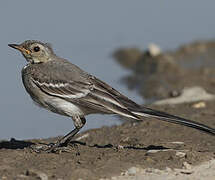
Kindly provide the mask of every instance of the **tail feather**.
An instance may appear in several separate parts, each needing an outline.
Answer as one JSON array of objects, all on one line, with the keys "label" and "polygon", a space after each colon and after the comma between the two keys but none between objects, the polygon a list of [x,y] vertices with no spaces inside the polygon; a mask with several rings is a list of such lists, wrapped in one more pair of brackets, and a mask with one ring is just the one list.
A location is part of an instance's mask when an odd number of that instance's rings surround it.
[{"label": "tail feather", "polygon": [[139,111],[132,111],[132,113],[140,117],[152,117],[160,120],[165,121],[176,124],[178,124],[186,126],[199,130],[208,134],[214,135],[215,137],[215,129],[200,123],[189,120],[176,116],[168,114],[164,112],[159,111],[144,107]]}]

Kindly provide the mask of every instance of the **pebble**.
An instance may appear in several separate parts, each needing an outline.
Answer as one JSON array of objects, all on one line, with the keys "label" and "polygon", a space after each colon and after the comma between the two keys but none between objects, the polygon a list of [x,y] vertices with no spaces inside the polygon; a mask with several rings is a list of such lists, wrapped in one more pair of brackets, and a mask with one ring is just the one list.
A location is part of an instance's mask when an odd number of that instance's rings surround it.
[{"label": "pebble", "polygon": [[185,162],[184,161],[183,165],[185,169],[190,170],[192,169],[192,167],[189,163]]},{"label": "pebble", "polygon": [[132,167],[130,168],[129,168],[127,172],[128,172],[128,175],[135,175],[137,172],[137,168],[136,167]]},{"label": "pebble", "polygon": [[[179,96],[174,98],[170,98],[162,100],[157,101],[153,104],[159,105],[170,104],[175,104],[186,103],[200,101],[202,102],[208,100],[213,100],[215,99],[215,95],[214,94],[210,94],[206,92],[206,90],[201,87],[195,86],[197,87],[184,88],[181,95]],[[201,108],[205,105],[202,103],[199,105],[196,106]]]},{"label": "pebble", "polygon": [[170,142],[170,143],[175,144],[183,145],[184,143],[185,142],[175,141],[174,142]]},{"label": "pebble", "polygon": [[118,144],[117,149],[121,150],[119,149],[124,149],[124,146],[120,145],[119,146]]},{"label": "pebble", "polygon": [[151,168],[147,168],[146,170],[145,168],[145,173],[151,173],[158,174],[162,174],[163,171],[158,169]]},{"label": "pebble", "polygon": [[177,157],[184,158],[186,155],[186,153],[177,151],[176,154]]},{"label": "pebble", "polygon": [[192,107],[197,109],[201,108],[205,108],[206,107],[206,103],[204,102],[199,102],[194,104],[193,103]]},{"label": "pebble", "polygon": [[149,43],[148,50],[149,54],[153,57],[157,56],[161,54],[161,48],[157,45],[153,43],[151,43],[150,45]]},{"label": "pebble", "polygon": [[154,153],[161,152],[172,151],[174,149],[159,149],[157,150],[148,150],[147,153]]}]

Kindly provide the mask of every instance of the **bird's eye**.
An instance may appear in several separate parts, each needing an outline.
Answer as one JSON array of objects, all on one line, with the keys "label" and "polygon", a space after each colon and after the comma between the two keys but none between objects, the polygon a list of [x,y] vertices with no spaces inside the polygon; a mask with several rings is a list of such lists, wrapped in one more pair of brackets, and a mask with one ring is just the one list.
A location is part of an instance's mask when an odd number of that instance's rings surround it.
[{"label": "bird's eye", "polygon": [[32,49],[36,52],[39,52],[40,51],[40,47],[38,46],[36,46]]}]

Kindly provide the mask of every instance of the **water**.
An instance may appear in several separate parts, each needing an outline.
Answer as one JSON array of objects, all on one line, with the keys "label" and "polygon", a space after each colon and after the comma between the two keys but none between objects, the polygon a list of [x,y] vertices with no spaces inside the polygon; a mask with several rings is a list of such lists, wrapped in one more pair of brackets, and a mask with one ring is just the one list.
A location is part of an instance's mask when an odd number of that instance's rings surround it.
[{"label": "water", "polygon": [[[1,53],[0,80],[1,84],[0,89],[1,94],[0,109],[1,116],[0,121],[0,139],[13,137],[23,139],[55,136],[64,134],[70,131],[73,127],[73,122],[69,118],[50,113],[34,105],[25,91],[21,82],[21,77],[20,73],[21,69],[25,64],[23,57],[16,51],[7,47],[7,43],[19,43],[27,39],[36,39],[46,41],[52,43],[57,54],[68,59],[85,70],[105,81],[131,98],[139,103],[143,103],[143,101],[134,91],[130,92],[118,79],[129,72],[116,65],[111,56],[112,52],[117,48],[123,46],[137,46],[143,49],[151,42],[156,43],[164,49],[173,49],[184,43],[199,39],[209,39],[214,38],[215,32],[214,9],[215,5],[215,1],[189,0],[173,1],[169,0],[161,1],[132,0],[134,1],[123,0],[113,1],[115,0],[103,1],[96,0],[86,1],[41,1],[43,0],[31,1],[24,0],[22,1],[1,1],[0,6],[1,38],[0,45]],[[119,123],[116,118],[112,116],[90,115],[87,119],[87,123],[84,129],[100,127],[104,125],[111,125]]]}]

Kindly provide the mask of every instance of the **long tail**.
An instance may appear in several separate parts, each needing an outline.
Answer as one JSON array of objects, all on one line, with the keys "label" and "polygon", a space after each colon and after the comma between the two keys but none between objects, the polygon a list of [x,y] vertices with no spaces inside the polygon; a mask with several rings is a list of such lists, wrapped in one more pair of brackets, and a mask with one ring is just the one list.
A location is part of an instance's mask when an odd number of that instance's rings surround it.
[{"label": "long tail", "polygon": [[172,123],[178,124],[186,126],[199,130],[208,134],[210,134],[215,136],[215,129],[212,128],[203,124],[189,120],[176,116],[168,114],[164,112],[159,111],[144,107],[140,109],[142,110],[136,111],[132,110],[132,113],[140,117],[151,117],[155,118],[159,120],[166,121]]}]

